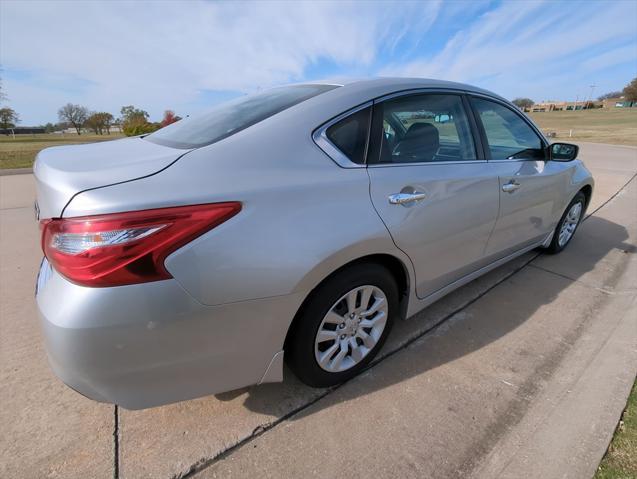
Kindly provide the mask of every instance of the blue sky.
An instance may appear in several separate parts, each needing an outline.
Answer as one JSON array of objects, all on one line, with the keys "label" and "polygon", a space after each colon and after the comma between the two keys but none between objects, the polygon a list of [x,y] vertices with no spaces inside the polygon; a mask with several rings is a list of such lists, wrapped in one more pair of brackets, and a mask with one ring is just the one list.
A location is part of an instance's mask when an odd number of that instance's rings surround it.
[{"label": "blue sky", "polygon": [[619,90],[637,75],[637,0],[593,1],[534,1],[314,2],[217,2],[200,0],[126,2],[32,1],[0,0],[0,60],[2,85],[9,98],[6,103],[20,114],[23,126],[57,121],[57,109],[67,102],[80,103],[96,111],[108,111],[118,116],[121,106],[131,104],[149,111],[152,119],[159,119],[166,108],[185,116],[232,97],[283,83],[338,77],[409,76],[435,78],[466,82],[490,89],[508,98],[526,96],[535,100],[588,98],[591,84],[596,86],[593,96],[612,90]]}]

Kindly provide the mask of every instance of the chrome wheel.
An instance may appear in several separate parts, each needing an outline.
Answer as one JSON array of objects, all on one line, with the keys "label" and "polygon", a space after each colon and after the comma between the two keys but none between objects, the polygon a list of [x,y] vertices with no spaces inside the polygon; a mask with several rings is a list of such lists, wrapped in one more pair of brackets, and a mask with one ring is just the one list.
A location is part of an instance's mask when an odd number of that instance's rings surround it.
[{"label": "chrome wheel", "polygon": [[325,316],[319,326],[315,339],[315,358],[319,366],[324,370],[330,372],[342,372],[353,367],[365,358],[376,345],[381,337],[387,321],[388,313],[388,302],[385,294],[380,288],[370,285],[364,285],[353,289],[336,301]]},{"label": "chrome wheel", "polygon": [[561,247],[565,246],[570,240],[574,233],[580,220],[583,208],[582,207],[582,203],[578,202],[573,204],[565,217],[559,232],[558,241],[558,245]]}]

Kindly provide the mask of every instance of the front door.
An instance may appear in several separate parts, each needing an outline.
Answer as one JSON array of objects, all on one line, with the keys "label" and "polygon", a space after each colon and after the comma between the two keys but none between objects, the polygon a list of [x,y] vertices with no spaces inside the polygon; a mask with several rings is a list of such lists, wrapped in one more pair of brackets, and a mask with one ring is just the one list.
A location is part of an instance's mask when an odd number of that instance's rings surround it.
[{"label": "front door", "polygon": [[544,141],[519,113],[504,104],[482,98],[474,97],[471,101],[486,138],[490,165],[499,178],[500,211],[497,223],[487,248],[487,255],[502,256],[543,240],[553,229],[556,209],[561,207],[559,201],[561,192],[566,190],[568,180],[567,167],[559,163],[546,161],[546,146]]},{"label": "front door", "polygon": [[427,94],[406,95],[375,103],[368,159],[371,198],[375,208],[387,227],[396,245],[410,257],[415,271],[417,296],[423,298],[482,266],[488,238],[494,227],[498,212],[498,177],[489,171],[487,162],[477,156],[468,117],[460,94]]}]

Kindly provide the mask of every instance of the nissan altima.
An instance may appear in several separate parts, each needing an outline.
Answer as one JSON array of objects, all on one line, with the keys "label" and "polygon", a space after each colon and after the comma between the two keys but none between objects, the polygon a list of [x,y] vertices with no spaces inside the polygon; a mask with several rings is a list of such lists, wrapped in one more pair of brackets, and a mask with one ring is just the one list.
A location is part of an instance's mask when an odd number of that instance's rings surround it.
[{"label": "nissan altima", "polygon": [[44,255],[35,289],[50,365],[63,382],[89,398],[138,409],[282,379],[284,363],[306,384],[320,388],[341,383],[364,369],[377,354],[396,320],[409,317],[444,295],[496,267],[536,247],[555,254],[570,244],[592,195],[593,181],[574,144],[550,143],[529,118],[501,96],[468,85],[425,79],[375,79],[345,83],[313,83],[285,86],[242,97],[147,135],[96,144],[48,148],[39,154],[34,169],[37,182],[37,209]]}]

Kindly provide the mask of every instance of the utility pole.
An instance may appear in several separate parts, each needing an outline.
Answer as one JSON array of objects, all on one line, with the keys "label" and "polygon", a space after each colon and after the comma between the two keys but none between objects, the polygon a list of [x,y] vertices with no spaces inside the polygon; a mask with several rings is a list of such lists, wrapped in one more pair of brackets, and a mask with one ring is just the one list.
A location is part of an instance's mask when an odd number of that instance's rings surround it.
[{"label": "utility pole", "polygon": [[592,101],[593,92],[597,85],[593,85],[595,84],[591,85],[590,84],[591,91],[590,89],[589,99],[587,103]]}]

